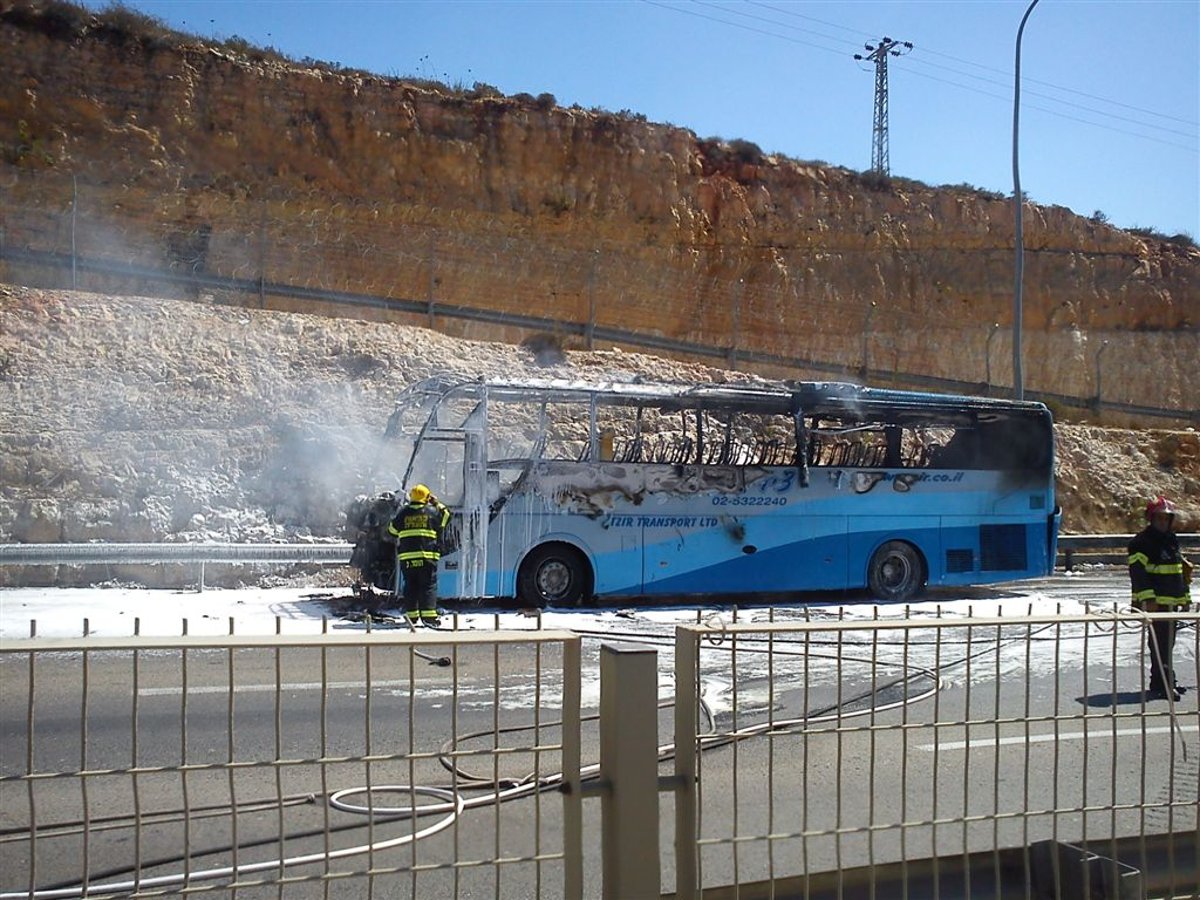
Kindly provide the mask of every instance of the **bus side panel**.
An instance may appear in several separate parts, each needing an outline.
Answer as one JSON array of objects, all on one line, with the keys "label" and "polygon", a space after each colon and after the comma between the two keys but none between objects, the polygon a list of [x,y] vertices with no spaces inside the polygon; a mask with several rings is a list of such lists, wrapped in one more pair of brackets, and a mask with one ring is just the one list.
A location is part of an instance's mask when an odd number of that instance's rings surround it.
[{"label": "bus side panel", "polygon": [[644,544],[644,591],[648,594],[814,590],[843,588],[846,577],[846,519],[842,516],[765,515],[747,518],[724,516],[692,517],[694,524],[659,525],[654,517],[645,517],[642,529]]},{"label": "bus side panel", "polygon": [[935,565],[931,559],[930,584],[953,585],[984,584],[1049,574],[1052,570],[1046,521],[1013,518],[1001,519],[994,517],[983,523],[976,518],[944,516],[942,520],[942,555]]},{"label": "bus side panel", "polygon": [[640,594],[642,590],[642,549],[636,531],[607,528],[602,521],[573,516],[566,521],[547,521],[547,526],[570,526],[563,533],[548,531],[538,543],[559,540],[577,546],[588,556],[593,572],[593,590],[596,595],[621,594]]},{"label": "bus side panel", "polygon": [[593,588],[596,594],[640,594],[642,589],[642,551],[640,543],[640,529],[611,527],[611,517],[597,518],[579,515],[547,512],[511,512],[507,510],[493,522],[489,538],[488,592],[494,596],[516,596],[517,576],[522,560],[535,546],[556,541],[578,547],[587,557],[593,571]]}]

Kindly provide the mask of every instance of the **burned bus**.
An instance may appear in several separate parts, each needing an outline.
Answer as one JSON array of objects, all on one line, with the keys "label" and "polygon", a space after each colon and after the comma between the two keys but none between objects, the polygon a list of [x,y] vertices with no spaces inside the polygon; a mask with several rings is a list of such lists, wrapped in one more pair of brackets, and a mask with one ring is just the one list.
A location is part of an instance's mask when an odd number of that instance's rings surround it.
[{"label": "burned bus", "polygon": [[442,556],[439,592],[445,599],[515,598],[530,606],[570,606],[596,598],[720,597],[867,588],[880,601],[905,601],[929,585],[971,585],[1047,575],[1054,565],[1060,513],[1055,503],[1052,415],[1041,403],[873,388],[834,382],[672,383],[588,383],[560,380],[463,380],[436,378],[414,385],[403,394],[386,430],[388,450],[374,480],[399,492],[414,483],[426,483],[454,512],[453,537]]}]

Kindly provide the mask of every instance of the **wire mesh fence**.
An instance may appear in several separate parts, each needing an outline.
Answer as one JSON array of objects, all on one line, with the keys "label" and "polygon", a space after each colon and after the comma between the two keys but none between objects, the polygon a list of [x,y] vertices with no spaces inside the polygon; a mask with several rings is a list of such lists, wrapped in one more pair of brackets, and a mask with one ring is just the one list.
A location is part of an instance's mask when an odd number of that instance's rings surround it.
[{"label": "wire mesh fence", "polygon": [[[878,277],[894,257],[903,257],[911,281],[946,285],[960,278],[964,263],[978,273],[987,311],[1008,303],[992,285],[1008,284],[1011,247],[978,247],[963,261],[913,248],[814,243],[783,249],[667,247],[563,234],[521,233],[484,218],[425,210],[394,201],[330,200],[319,192],[266,195],[233,183],[203,190],[182,184],[173,192],[94,183],[56,173],[8,171],[0,184],[0,276],[45,286],[111,290],[323,312],[340,310],[436,327],[464,336],[512,340],[536,331],[551,332],[585,347],[608,342],[790,377],[831,377],[973,393],[1005,391],[1011,380],[1012,329],[952,290],[893,292]],[[1107,331],[1089,328],[1084,304],[1073,319],[1025,334],[1031,395],[1066,406],[1188,420],[1200,419],[1200,413],[1168,378],[1158,387],[1134,386],[1123,372],[1200,351],[1195,332],[1143,333],[1109,341]],[[919,309],[899,297],[927,295]]]},{"label": "wire mesh fence", "polygon": [[1,778],[0,897],[171,896],[216,892],[236,897],[580,896],[579,793],[558,790],[579,780],[579,639],[571,634],[542,630],[518,633],[478,632],[441,637],[394,632],[273,636],[82,638],[2,643],[4,735]]},{"label": "wire mesh fence", "polygon": [[[779,896],[981,897],[1018,896],[1195,896],[1200,892],[1197,781],[1199,721],[1194,699],[1163,697],[1147,690],[1149,655],[1144,615],[964,617],[960,614],[870,620],[804,615],[803,621],[680,628],[677,683],[712,710],[709,722],[677,703],[677,744],[676,773],[697,792],[679,827],[694,829],[695,856],[679,860],[684,895],[708,895],[706,888],[734,883],[750,891],[769,883]],[[1197,684],[1197,615],[1179,613],[1174,672],[1179,684]],[[1126,877],[1137,879],[1141,893],[1117,886]]]},{"label": "wire mesh fence", "polygon": [[[617,797],[638,779],[674,796],[674,825],[656,815],[635,826],[662,830],[662,887],[680,897],[999,896],[1198,896],[1198,716],[1194,693],[1173,701],[1147,692],[1148,643],[1144,617],[1128,613],[994,615],[958,604],[930,609],[797,607],[748,612],[729,621],[698,615],[649,631],[507,629],[482,617],[449,632],[388,631],[257,634],[6,639],[0,646],[3,764],[0,773],[0,896],[34,898],[227,892],[236,896],[617,896],[595,876],[631,862],[614,859],[592,796]],[[603,665],[584,641],[638,640],[613,647],[670,647],[645,673],[650,709],[632,710],[617,696],[607,715],[647,717],[653,738],[643,758],[613,754],[639,773],[605,766],[603,746],[619,725],[606,721]],[[1174,672],[1181,685],[1200,681],[1196,613],[1178,613]]]}]

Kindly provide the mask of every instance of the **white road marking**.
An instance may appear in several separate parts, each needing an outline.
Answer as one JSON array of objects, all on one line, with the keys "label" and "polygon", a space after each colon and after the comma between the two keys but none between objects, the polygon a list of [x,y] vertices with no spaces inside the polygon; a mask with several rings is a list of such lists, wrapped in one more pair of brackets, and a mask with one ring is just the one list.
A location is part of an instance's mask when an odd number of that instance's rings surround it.
[{"label": "white road marking", "polygon": [[1200,732],[1200,725],[1181,725],[1177,726],[1160,726],[1128,728],[1113,730],[1098,729],[1088,732],[1065,732],[1057,734],[1038,734],[1026,736],[1022,735],[1000,738],[983,738],[966,741],[948,741],[918,746],[923,750],[958,750],[1028,743],[1060,742],[1096,738],[1110,738],[1114,736],[1164,734],[1176,731],[1187,732]]},{"label": "white road marking", "polygon": [[[279,691],[321,690],[365,689],[366,685],[365,681],[345,681],[347,682],[309,683],[286,682],[278,686]],[[195,686],[189,685],[186,692],[190,695],[209,694],[229,694],[229,685]],[[235,686],[234,693],[276,692],[277,688],[276,684],[239,684]],[[139,696],[178,696],[182,691],[180,687],[164,687],[162,688],[140,688],[138,692]],[[408,686],[408,680],[373,680],[370,685],[374,688],[394,688]]]}]

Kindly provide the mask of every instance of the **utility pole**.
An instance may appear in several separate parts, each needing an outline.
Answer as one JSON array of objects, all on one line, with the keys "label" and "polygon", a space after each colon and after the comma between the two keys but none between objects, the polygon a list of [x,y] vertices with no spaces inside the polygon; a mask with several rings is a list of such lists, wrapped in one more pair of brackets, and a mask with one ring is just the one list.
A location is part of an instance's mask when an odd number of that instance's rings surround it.
[{"label": "utility pole", "polygon": [[1020,98],[1021,45],[1024,28],[1030,15],[1040,0],[1032,0],[1021,19],[1016,38],[1015,61],[1012,164],[1013,170],[1014,236],[1015,258],[1014,288],[1013,339],[1012,343],[1014,394],[1017,400],[1024,400],[1024,386],[1022,364],[1023,290],[1024,251],[1022,214],[1024,202],[1019,173],[1019,122]]},{"label": "utility pole", "polygon": [[887,63],[889,55],[896,57],[913,49],[913,43],[894,41],[885,35],[877,47],[870,44],[864,44],[865,49],[869,52],[867,56],[854,54],[854,60],[868,60],[875,63],[875,83],[872,158],[871,171],[878,175],[887,176],[891,173],[888,150],[888,90]]}]

